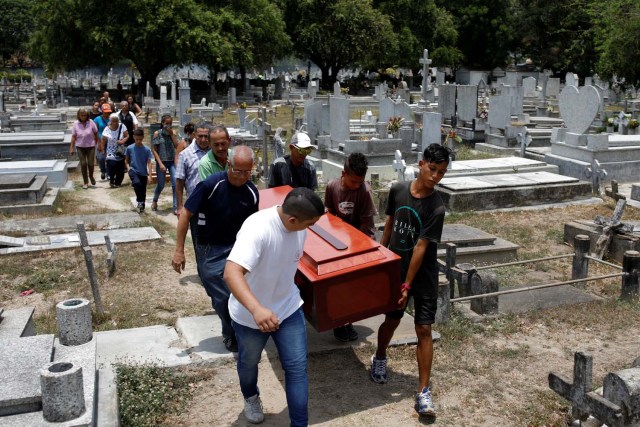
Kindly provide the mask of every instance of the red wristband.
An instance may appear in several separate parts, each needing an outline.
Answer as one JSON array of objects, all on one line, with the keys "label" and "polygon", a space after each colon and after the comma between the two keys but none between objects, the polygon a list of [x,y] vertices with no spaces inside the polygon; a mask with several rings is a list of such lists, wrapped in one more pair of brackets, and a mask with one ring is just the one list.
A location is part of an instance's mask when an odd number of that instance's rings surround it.
[{"label": "red wristband", "polygon": [[412,288],[411,287],[409,283],[405,282],[401,285],[401,292],[408,291]]}]

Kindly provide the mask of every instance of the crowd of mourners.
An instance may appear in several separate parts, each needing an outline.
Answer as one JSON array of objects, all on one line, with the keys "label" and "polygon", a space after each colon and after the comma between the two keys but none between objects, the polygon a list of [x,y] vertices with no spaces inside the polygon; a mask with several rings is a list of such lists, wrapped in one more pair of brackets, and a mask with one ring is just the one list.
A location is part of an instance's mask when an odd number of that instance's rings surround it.
[{"label": "crowd of mourners", "polygon": [[[172,211],[178,218],[176,245],[171,262],[174,270],[180,274],[186,265],[185,249],[186,235],[190,232],[198,275],[221,323],[224,346],[230,352],[237,353],[237,371],[244,404],[244,415],[250,423],[262,423],[264,415],[258,384],[258,367],[262,352],[269,338],[274,340],[285,375],[285,390],[291,426],[308,426],[307,336],[302,297],[294,280],[303,249],[307,231],[328,211],[363,233],[363,238],[375,238],[374,217],[376,213],[370,189],[365,181],[368,165],[366,155],[352,152],[346,159],[341,176],[327,183],[323,201],[315,192],[318,186],[315,165],[307,157],[317,148],[305,132],[296,132],[291,138],[288,154],[276,158],[269,168],[267,184],[269,188],[284,186],[292,187],[280,205],[259,210],[260,193],[251,179],[255,165],[254,151],[248,145],[233,146],[226,126],[186,123],[179,138],[170,115],[160,117],[160,128],[151,135],[151,149],[143,143],[144,133],[137,118],[141,110],[131,97],[116,106],[106,93],[90,110],[80,109],[73,127],[70,153],[78,152],[85,189],[95,185],[94,166],[97,159],[102,180],[108,180],[111,187],[120,187],[127,172],[135,192],[138,211],[144,212],[148,179],[154,162],[157,179],[151,207],[157,211],[159,198],[169,173],[172,190]],[[413,296],[415,329],[417,337],[418,386],[414,408],[420,415],[435,416],[430,387],[433,352],[431,326],[435,320],[438,284],[437,245],[441,238],[445,211],[443,202],[434,188],[446,173],[450,152],[440,144],[431,144],[422,154],[416,179],[391,186],[386,213],[387,217],[380,242],[401,257],[400,295],[397,310],[387,313],[378,331],[376,352],[371,358],[370,378],[381,385],[388,381],[387,348],[404,314],[409,295]],[[333,330],[334,338],[345,343],[360,338],[352,324],[345,324]]]}]

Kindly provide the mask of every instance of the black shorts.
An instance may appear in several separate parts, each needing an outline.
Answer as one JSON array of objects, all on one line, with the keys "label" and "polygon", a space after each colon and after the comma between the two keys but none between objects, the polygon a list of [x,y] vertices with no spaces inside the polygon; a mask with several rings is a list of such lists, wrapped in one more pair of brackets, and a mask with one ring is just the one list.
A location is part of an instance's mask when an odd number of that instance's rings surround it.
[{"label": "black shorts", "polygon": [[[419,325],[430,325],[436,322],[435,321],[437,307],[437,298],[429,298],[417,297],[413,296],[414,306],[414,324]],[[390,312],[385,315],[393,319],[401,319],[405,313],[405,309],[403,309]]]}]

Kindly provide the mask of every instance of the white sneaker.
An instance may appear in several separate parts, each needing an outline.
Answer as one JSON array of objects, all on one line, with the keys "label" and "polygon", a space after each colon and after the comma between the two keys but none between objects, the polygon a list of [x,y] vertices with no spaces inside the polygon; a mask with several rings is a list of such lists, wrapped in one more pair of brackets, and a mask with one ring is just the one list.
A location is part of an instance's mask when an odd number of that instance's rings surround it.
[{"label": "white sneaker", "polygon": [[258,394],[257,394],[249,398],[245,399],[244,410],[244,415],[249,422],[255,424],[260,423],[264,421],[264,415],[262,405],[260,398]]}]

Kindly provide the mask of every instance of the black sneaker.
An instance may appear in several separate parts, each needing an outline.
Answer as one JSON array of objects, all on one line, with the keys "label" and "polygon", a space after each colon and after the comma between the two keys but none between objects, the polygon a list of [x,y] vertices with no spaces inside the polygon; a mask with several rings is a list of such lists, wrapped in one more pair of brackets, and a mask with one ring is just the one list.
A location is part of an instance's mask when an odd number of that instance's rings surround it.
[{"label": "black sneaker", "polygon": [[143,213],[145,208],[145,206],[144,202],[138,202],[137,204],[137,208],[140,213]]},{"label": "black sneaker", "polygon": [[342,327],[335,328],[334,327],[333,332],[335,339],[341,342],[347,342],[350,340],[349,335],[349,333],[347,329],[347,326],[340,326]]},{"label": "black sneaker", "polygon": [[105,173],[101,173],[101,180],[105,181],[104,180],[106,179],[106,175]]},{"label": "black sneaker", "polygon": [[345,326],[348,336],[349,341],[353,341],[357,340],[359,336],[358,335],[357,331],[354,328],[352,324],[347,324]]},{"label": "black sneaker", "polygon": [[223,340],[226,349],[231,352],[236,353],[238,352],[238,347],[237,340],[233,337],[228,337]]}]

